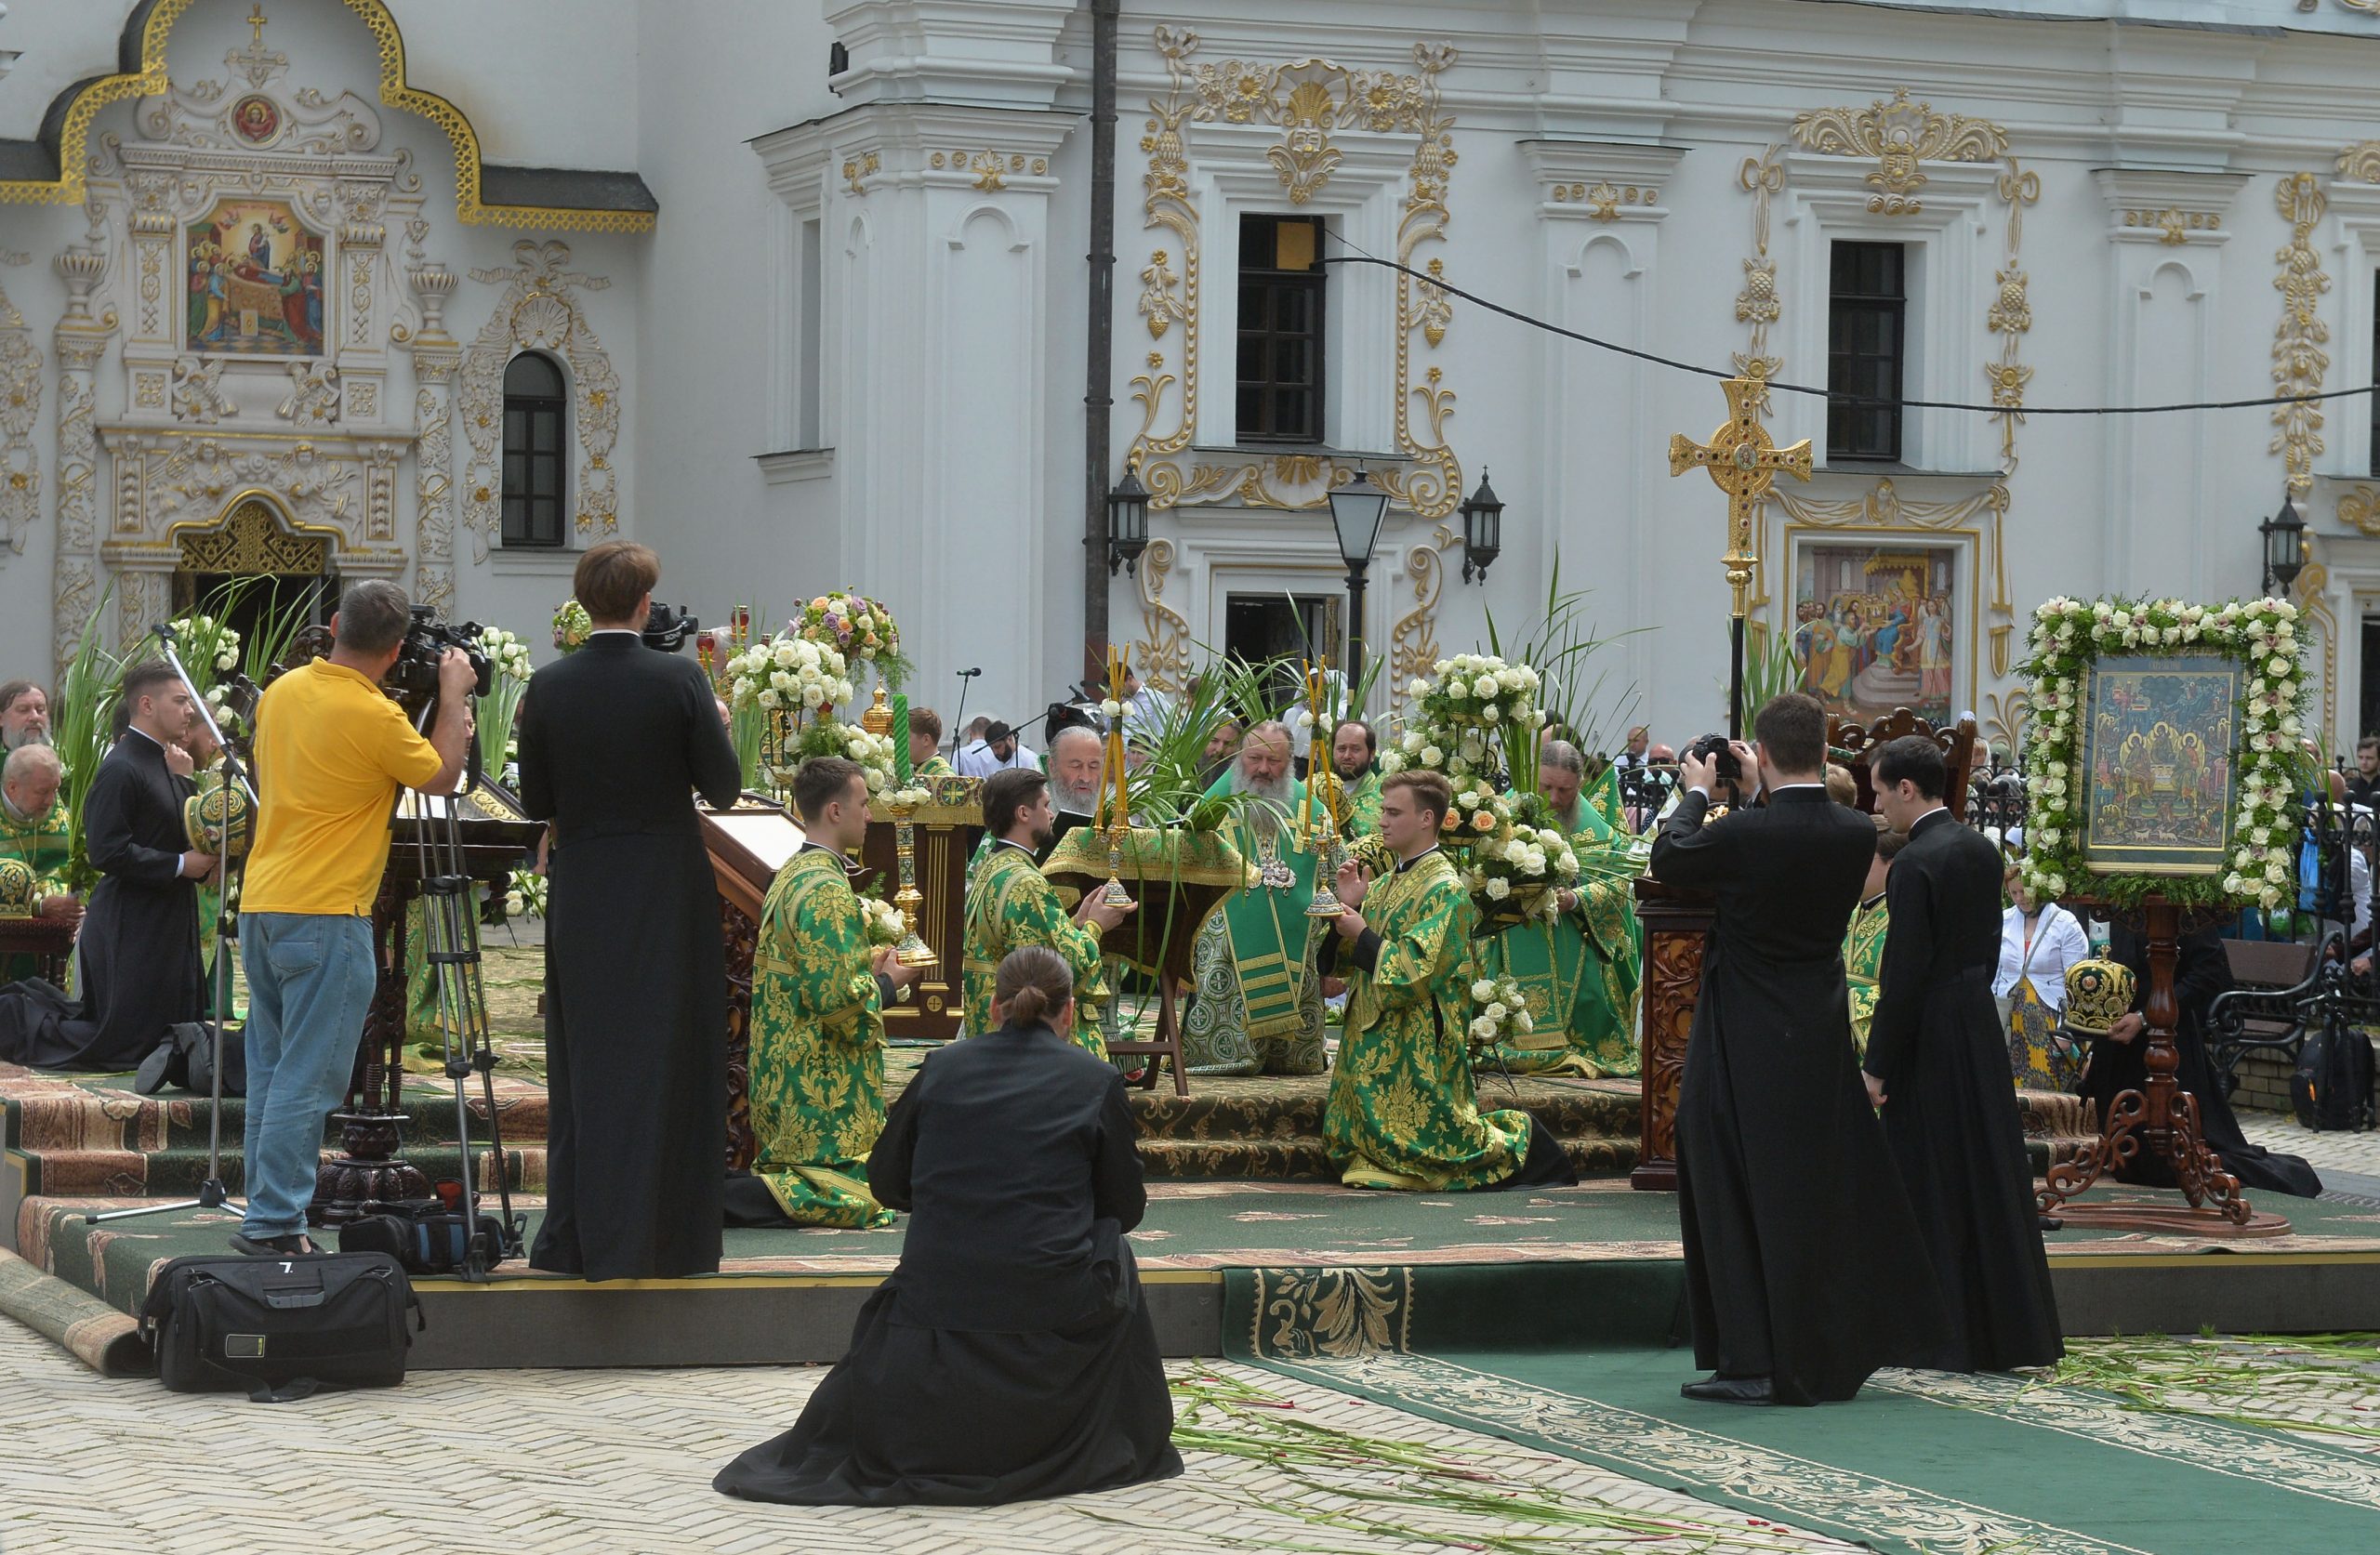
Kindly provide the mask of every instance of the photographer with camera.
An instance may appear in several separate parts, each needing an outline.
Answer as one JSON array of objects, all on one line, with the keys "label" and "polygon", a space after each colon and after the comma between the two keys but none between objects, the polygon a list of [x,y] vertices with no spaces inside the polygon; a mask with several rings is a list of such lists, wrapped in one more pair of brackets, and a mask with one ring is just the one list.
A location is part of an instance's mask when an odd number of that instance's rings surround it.
[{"label": "photographer with camera", "polygon": [[[1715,1375],[1683,1388],[1686,1397],[1723,1403],[1803,1404],[1849,1399],[1879,1365],[1929,1365],[1944,1335],[1944,1315],[1913,1212],[1871,1107],[1852,1041],[1842,943],[1877,845],[1871,820],[1830,799],[1825,784],[1827,715],[1813,697],[1787,692],[1769,701],[1755,717],[1756,746],[1705,737],[1680,759],[1685,793],[1653,844],[1649,873],[1659,883],[1712,893],[1717,919],[1704,960],[1675,1114],[1682,1238],[1696,1360]],[[1765,802],[1706,824],[1713,789],[1731,762],[1747,786],[1756,778]]]},{"label": "photographer with camera", "polygon": [[307,1208],[314,1192],[324,1121],[346,1092],[378,970],[370,918],[390,848],[390,817],[401,788],[452,794],[466,767],[476,671],[467,653],[449,646],[430,665],[408,665],[415,680],[435,674],[435,714],[426,739],[383,689],[403,652],[413,621],[405,594],[392,583],[372,580],[349,586],[331,623],[336,643],[329,656],[284,673],[265,691],[256,711],[252,758],[260,806],[241,900],[240,945],[251,1002],[244,1041],[246,1079],[244,1157],[247,1210],[235,1246],[253,1254],[284,1255],[314,1250],[305,1232]]},{"label": "photographer with camera", "polygon": [[536,1268],[598,1280],[676,1276],[716,1271],[722,1246],[726,1076],[725,970],[715,885],[692,794],[723,810],[740,795],[741,768],[708,680],[696,664],[664,651],[685,641],[694,626],[681,613],[660,624],[652,598],[661,566],[649,547],[617,540],[591,547],[577,563],[573,588],[594,628],[582,651],[536,671],[519,714],[519,768],[524,813],[552,823],[547,946],[548,1211],[529,1259]]}]

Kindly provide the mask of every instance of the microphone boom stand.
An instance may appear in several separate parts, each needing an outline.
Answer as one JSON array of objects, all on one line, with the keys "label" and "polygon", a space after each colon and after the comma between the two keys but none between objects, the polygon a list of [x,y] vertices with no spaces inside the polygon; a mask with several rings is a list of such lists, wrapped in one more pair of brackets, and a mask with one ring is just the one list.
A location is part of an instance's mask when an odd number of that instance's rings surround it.
[{"label": "microphone boom stand", "polygon": [[[218,935],[209,1023],[211,1056],[210,1116],[207,1173],[192,1199],[84,1216],[86,1226],[195,1208],[245,1210],[231,1197],[223,1179],[221,1154],[224,1020],[232,996],[229,959],[237,943],[236,884],[243,873],[246,847],[253,842],[258,798],[230,741],[223,734],[176,652],[173,627],[162,623],[153,628],[165,660],[192,699],[194,709],[218,745],[227,785],[235,782],[249,799],[245,815],[235,820],[227,801],[223,845],[218,854]],[[232,845],[235,826],[244,838],[236,850]]]}]

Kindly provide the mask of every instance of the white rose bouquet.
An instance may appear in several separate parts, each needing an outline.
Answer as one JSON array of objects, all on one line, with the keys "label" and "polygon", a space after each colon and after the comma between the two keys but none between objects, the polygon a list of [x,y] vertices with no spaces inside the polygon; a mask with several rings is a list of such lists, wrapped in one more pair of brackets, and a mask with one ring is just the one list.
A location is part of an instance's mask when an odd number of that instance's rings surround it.
[{"label": "white rose bouquet", "polygon": [[888,901],[872,895],[861,895],[858,899],[866,919],[866,938],[868,944],[879,947],[898,946],[907,932],[900,910]]},{"label": "white rose bouquet", "polygon": [[1514,749],[1533,751],[1536,732],[1547,719],[1536,700],[1541,685],[1537,671],[1525,665],[1512,665],[1494,655],[1461,654],[1435,663],[1432,676],[1415,680],[1409,689],[1410,713],[1403,737],[1380,754],[1384,773],[1417,767],[1442,771],[1456,786],[1502,769],[1517,778],[1534,776],[1516,769],[1512,758]]},{"label": "white rose bouquet", "polygon": [[1468,1040],[1474,1048],[1531,1047],[1536,1025],[1526,995],[1515,979],[1506,975],[1475,979],[1470,988],[1474,1013],[1467,1026]]},{"label": "white rose bouquet", "polygon": [[490,660],[492,670],[489,694],[479,698],[475,713],[475,740],[484,772],[501,782],[510,754],[518,710],[532,673],[529,646],[522,638],[497,626],[483,628],[478,644]]}]

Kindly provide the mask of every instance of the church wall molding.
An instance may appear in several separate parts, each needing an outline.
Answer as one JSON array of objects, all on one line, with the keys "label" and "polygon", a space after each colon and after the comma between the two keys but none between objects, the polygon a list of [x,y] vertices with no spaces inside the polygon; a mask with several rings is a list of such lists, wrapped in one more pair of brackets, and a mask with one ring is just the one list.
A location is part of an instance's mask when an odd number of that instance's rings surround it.
[{"label": "church wall molding", "polygon": [[[453,152],[457,218],[461,223],[615,232],[651,231],[659,205],[637,174],[577,173],[565,170],[487,167],[471,122],[452,101],[406,80],[403,37],[384,0],[339,0],[371,33],[378,51],[378,101],[428,120],[443,134]],[[102,109],[122,100],[171,99],[166,61],[168,39],[193,0],[139,0],[129,12],[119,38],[117,71],[73,84],[53,100],[35,142],[13,144],[0,163],[18,176],[0,178],[0,203],[77,204],[84,200],[92,126]]]},{"label": "church wall molding", "polygon": [[[36,432],[43,398],[44,358],[20,311],[0,286],[0,568],[13,556],[21,554],[42,512],[42,465]],[[0,265],[23,265],[27,256],[0,256]]]}]

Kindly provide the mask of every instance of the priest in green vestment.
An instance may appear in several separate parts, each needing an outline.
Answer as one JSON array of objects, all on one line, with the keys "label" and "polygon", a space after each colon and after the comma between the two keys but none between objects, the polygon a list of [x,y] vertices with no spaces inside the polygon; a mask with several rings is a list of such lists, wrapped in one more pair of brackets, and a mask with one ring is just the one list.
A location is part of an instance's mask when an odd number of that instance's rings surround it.
[{"label": "priest in green vestment", "polygon": [[1350,838],[1377,834],[1382,778],[1376,768],[1377,746],[1374,730],[1358,718],[1341,719],[1332,732],[1331,759],[1344,797],[1342,803],[1342,833]]},{"label": "priest in green vestment", "polygon": [[1316,1074],[1325,1069],[1323,998],[1315,959],[1323,923],[1305,914],[1316,894],[1316,851],[1300,844],[1306,787],[1290,774],[1291,735],[1285,723],[1268,720],[1250,727],[1231,767],[1208,790],[1209,796],[1250,796],[1225,824],[1227,839],[1258,871],[1257,882],[1229,895],[1198,927],[1193,947],[1194,997],[1182,1020],[1185,1067],[1194,1075]]},{"label": "priest in green vestment", "polygon": [[955,770],[939,750],[945,727],[939,714],[930,708],[913,705],[909,709],[908,724],[910,758],[913,776],[919,783],[956,775]]},{"label": "priest in green vestment", "polygon": [[[963,1033],[974,1036],[999,1029],[991,1012],[998,967],[1010,952],[1027,944],[1044,945],[1057,952],[1072,970],[1078,1010],[1099,1009],[1109,996],[1101,970],[1101,936],[1136,908],[1107,905],[1094,890],[1069,915],[1037,863],[1037,851],[1054,841],[1056,821],[1048,779],[1038,770],[1012,767],[995,773],[985,784],[984,810],[989,849],[971,869],[965,910],[961,982]],[[1093,1020],[1077,1019],[1072,1039],[1100,1059],[1107,1058],[1104,1037]]]},{"label": "priest in green vestment", "polygon": [[1638,870],[1621,815],[1615,773],[1607,768],[1591,794],[1580,793],[1585,759],[1572,744],[1551,739],[1540,750],[1539,788],[1583,866],[1579,884],[1557,894],[1557,913],[1504,929],[1489,943],[1488,968],[1512,975],[1526,992],[1537,1030],[1567,1033],[1565,1046],[1540,1049],[1498,1048],[1497,1060],[1509,1072],[1630,1078],[1641,1070],[1635,1031],[1642,963],[1642,933],[1635,916],[1631,881]]},{"label": "priest in green vestment", "polygon": [[884,947],[869,945],[866,915],[851,883],[870,813],[864,770],[842,758],[813,758],[796,771],[792,797],[807,835],[803,848],[779,870],[764,900],[753,962],[747,1096],[757,1151],[751,1172],[774,1202],[754,1214],[732,1186],[728,1200],[732,1222],[862,1229],[890,1225],[895,1218],[869,1192],[866,1164],[885,1122],[882,1004],[917,977]]},{"label": "priest in green vestment", "polygon": [[1880,969],[1888,927],[1886,883],[1891,860],[1908,841],[1908,834],[1887,828],[1880,815],[1878,822],[1878,844],[1858,904],[1846,929],[1844,953],[1854,1047],[1864,1056],[1880,986]]},{"label": "priest in green vestment", "polygon": [[1347,1186],[1411,1191],[1488,1188],[1510,1181],[1574,1180],[1562,1152],[1524,1111],[1479,1111],[1469,1047],[1471,936],[1477,912],[1454,865],[1437,846],[1438,830],[1452,796],[1442,776],[1419,770],[1395,774],[1383,784],[1381,838],[1397,861],[1394,869],[1373,880],[1353,861],[1340,871],[1334,889],[1350,909],[1333,923],[1329,964],[1344,969],[1351,997],[1325,1112],[1324,1133],[1328,1155]]},{"label": "priest in green vestment", "polygon": [[[21,862],[34,876],[34,912],[44,917],[72,920],[81,916],[82,904],[69,890],[66,876],[72,851],[68,815],[61,797],[62,765],[55,750],[46,744],[25,745],[10,751],[0,772],[0,856]],[[0,980],[14,982],[34,974],[35,957],[27,955],[9,956],[0,968]]]}]

